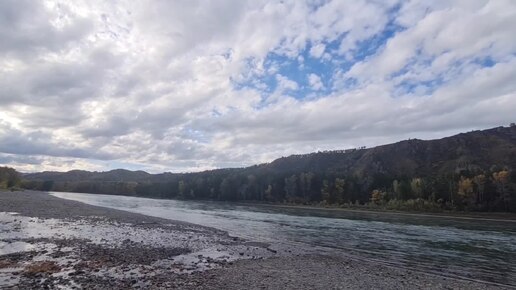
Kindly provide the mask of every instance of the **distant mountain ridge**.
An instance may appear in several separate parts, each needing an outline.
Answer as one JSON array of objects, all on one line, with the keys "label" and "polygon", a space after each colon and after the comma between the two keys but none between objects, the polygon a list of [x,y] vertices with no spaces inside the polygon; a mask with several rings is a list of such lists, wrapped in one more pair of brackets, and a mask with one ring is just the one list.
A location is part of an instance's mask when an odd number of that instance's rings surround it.
[{"label": "distant mountain ridge", "polygon": [[493,165],[515,167],[516,163],[516,126],[501,127],[480,131],[473,131],[439,139],[425,141],[416,139],[406,140],[391,144],[383,145],[367,149],[356,150],[348,153],[316,153],[280,158],[267,165],[276,170],[286,170],[294,168],[301,170],[332,168],[338,171],[360,175],[376,173],[383,173],[391,175],[416,175],[420,176],[445,173],[463,169],[481,168],[486,169]]},{"label": "distant mountain ridge", "polygon": [[124,169],[116,169],[111,171],[101,172],[93,172],[82,170],[73,170],[66,172],[47,171],[36,173],[23,174],[23,178],[31,180],[42,180],[65,181],[79,181],[84,180],[107,181],[121,181],[126,182],[133,181],[140,182],[149,181],[151,174],[144,171],[132,171]]},{"label": "distant mountain ridge", "polygon": [[77,170],[66,172],[42,172],[23,175],[22,185],[28,189],[127,195],[164,198],[229,200],[240,200],[347,206],[383,207],[387,209],[424,211],[449,210],[516,211],[516,125],[458,134],[450,137],[426,141],[413,139],[367,149],[363,148],[320,152],[279,158],[269,163],[242,168],[219,169],[193,173],[172,173],[150,174],[146,172],[120,169],[103,172],[92,172]]},{"label": "distant mountain ridge", "polygon": [[469,132],[434,140],[424,140],[412,139],[366,149],[342,150],[321,152],[283,157],[268,163],[242,168],[219,169],[201,172],[189,173],[169,173],[151,174],[144,171],[134,171],[119,169],[103,172],[94,172],[79,170],[74,170],[66,172],[45,172],[22,174],[25,180],[79,181],[146,182],[166,182],[175,176],[204,175],[211,173],[242,171],[247,173],[256,171],[260,172],[283,173],[289,172],[328,171],[337,172],[347,175],[355,175],[361,177],[378,173],[394,176],[422,176],[442,174],[463,170],[488,169],[493,166],[516,168],[516,126],[509,126]]}]

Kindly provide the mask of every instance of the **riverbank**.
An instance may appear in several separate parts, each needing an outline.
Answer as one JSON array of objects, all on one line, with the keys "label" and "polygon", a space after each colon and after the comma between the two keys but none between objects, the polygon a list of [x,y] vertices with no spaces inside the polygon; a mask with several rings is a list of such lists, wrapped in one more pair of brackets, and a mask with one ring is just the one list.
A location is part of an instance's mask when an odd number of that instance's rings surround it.
[{"label": "riverbank", "polygon": [[300,209],[316,211],[320,211],[353,212],[369,214],[381,214],[407,216],[420,217],[426,217],[452,219],[476,220],[489,221],[516,222],[516,213],[504,212],[476,212],[454,211],[427,212],[391,210],[380,208],[374,208],[363,206],[348,206],[344,207],[327,205],[323,206],[315,205],[308,205],[284,203],[246,202],[235,202],[235,204],[250,206],[255,206],[290,209]]},{"label": "riverbank", "polygon": [[[456,219],[471,220],[512,222],[516,223],[516,213],[508,212],[492,212],[470,211],[452,211],[448,210],[436,211],[397,210],[379,207],[372,207],[365,205],[324,205],[312,204],[308,205],[302,204],[274,202],[252,201],[224,201],[236,205],[253,206],[277,208],[292,209],[300,209],[318,211],[354,212],[361,213],[395,215],[421,217],[427,217],[449,219]],[[122,195],[125,196],[143,198],[158,200],[172,200],[208,202],[225,202],[209,199],[195,199],[189,200],[152,197],[147,196],[127,195]],[[87,193],[91,195],[96,193]]]},{"label": "riverbank", "polygon": [[445,289],[499,289],[504,287],[491,284],[449,278],[387,266],[373,261],[366,261],[342,255],[322,255],[310,249],[281,245],[269,245],[231,237],[222,231],[200,226],[84,204],[79,202],[57,198],[41,192],[0,192],[0,287],[37,288],[77,287],[82,288],[125,288],[130,287],[153,288],[208,289],[336,289],[351,288],[412,289],[416,288]]}]

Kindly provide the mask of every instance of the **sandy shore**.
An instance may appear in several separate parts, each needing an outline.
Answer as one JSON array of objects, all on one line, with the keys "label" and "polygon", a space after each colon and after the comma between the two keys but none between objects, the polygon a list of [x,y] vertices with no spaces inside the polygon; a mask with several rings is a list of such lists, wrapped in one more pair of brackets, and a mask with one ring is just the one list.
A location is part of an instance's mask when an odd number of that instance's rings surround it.
[{"label": "sandy shore", "polygon": [[107,289],[133,288],[156,289],[397,289],[503,289],[503,286],[443,277],[404,269],[400,269],[345,256],[323,255],[307,248],[281,245],[269,245],[232,237],[221,231],[205,227],[105,208],[57,198],[41,192],[0,192],[0,288],[25,289],[35,288],[44,289],[66,288]]}]

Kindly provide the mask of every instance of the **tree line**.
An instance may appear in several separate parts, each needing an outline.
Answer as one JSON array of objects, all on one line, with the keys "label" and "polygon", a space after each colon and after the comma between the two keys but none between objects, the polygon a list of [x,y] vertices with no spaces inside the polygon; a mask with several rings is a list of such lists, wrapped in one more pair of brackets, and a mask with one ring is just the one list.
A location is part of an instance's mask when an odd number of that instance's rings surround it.
[{"label": "tree line", "polygon": [[454,210],[483,211],[507,211],[516,212],[516,177],[510,169],[494,167],[488,170],[465,170],[446,174],[427,176],[391,176],[381,173],[356,175],[347,175],[337,172],[326,171],[290,172],[280,172],[253,170],[253,168],[219,170],[207,172],[171,175],[166,181],[156,182],[87,181],[24,181],[23,186],[28,189],[128,195],[157,198],[216,200],[229,201],[247,201],[349,207],[366,207],[402,210],[429,211]]}]

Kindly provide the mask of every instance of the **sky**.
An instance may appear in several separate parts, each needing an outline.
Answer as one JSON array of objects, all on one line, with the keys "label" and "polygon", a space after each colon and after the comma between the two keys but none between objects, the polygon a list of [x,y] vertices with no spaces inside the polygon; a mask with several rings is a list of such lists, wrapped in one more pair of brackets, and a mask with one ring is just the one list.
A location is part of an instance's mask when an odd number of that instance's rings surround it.
[{"label": "sky", "polygon": [[119,168],[152,172],[186,172],[228,167],[239,167],[272,161],[278,157],[317,151],[380,145],[410,138],[434,139],[472,130],[508,125],[516,120],[516,0],[415,1],[377,0],[330,1],[267,0],[167,1],[58,1],[2,0],[0,7],[0,164],[25,172],[49,170],[64,171],[75,169],[102,171]]}]

